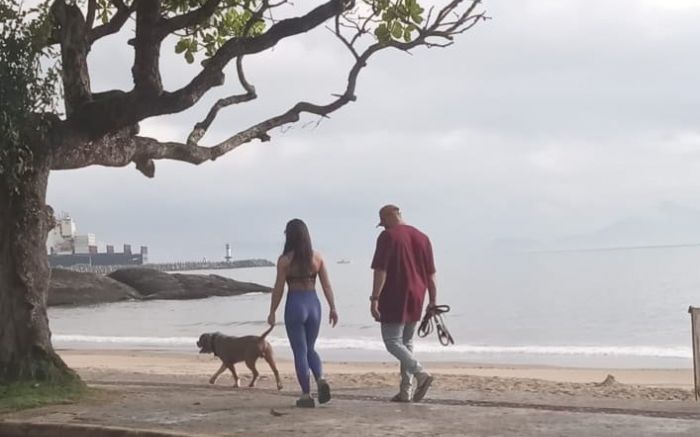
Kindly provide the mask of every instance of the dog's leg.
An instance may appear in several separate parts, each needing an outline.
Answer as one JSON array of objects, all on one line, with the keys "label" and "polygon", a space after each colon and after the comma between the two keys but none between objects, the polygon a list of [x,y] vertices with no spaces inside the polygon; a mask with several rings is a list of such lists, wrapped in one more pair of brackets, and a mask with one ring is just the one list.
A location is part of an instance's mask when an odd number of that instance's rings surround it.
[{"label": "dog's leg", "polygon": [[263,355],[264,358],[269,365],[273,372],[276,380],[278,390],[283,389],[279,373],[275,363],[272,349],[269,345],[265,349]]},{"label": "dog's leg", "polygon": [[249,385],[249,387],[254,387],[259,374],[255,366],[256,360],[256,358],[250,358],[245,361],[247,366],[251,371],[253,375],[253,377]]},{"label": "dog's leg", "polygon": [[209,380],[210,385],[211,384],[214,384],[219,375],[226,369],[226,367],[223,363],[220,368],[215,372]]},{"label": "dog's leg", "polygon": [[230,364],[229,368],[232,374],[232,376],[234,380],[234,384],[233,386],[234,388],[238,388],[239,386],[239,379],[236,372],[234,364]]}]

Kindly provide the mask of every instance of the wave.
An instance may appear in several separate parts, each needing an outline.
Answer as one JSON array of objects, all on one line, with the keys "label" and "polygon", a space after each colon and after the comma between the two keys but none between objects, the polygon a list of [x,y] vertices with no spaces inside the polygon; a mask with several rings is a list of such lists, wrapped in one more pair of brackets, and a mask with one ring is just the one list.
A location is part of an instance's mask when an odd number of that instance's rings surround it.
[{"label": "wave", "polygon": [[[680,346],[674,347],[646,346],[580,346],[562,345],[554,346],[532,345],[515,346],[485,345],[457,345],[444,347],[436,343],[417,341],[414,348],[418,352],[457,355],[489,355],[584,356],[591,357],[602,356],[623,357],[692,358],[692,348]],[[159,337],[67,335],[54,335],[53,340],[58,347],[85,345],[97,345],[118,347],[189,348],[194,349],[198,337]],[[317,342],[317,348],[321,350],[342,350],[385,351],[384,343],[374,338],[320,338]],[[274,346],[289,347],[287,338],[270,337],[269,341]]]},{"label": "wave", "polygon": [[82,335],[72,335],[52,335],[52,342],[57,345],[66,344],[104,344],[128,346],[186,346],[195,345],[198,338],[192,337],[148,337],[126,336],[104,336]]},{"label": "wave", "polygon": [[[221,323],[216,324],[214,329],[221,327],[253,326],[260,326],[264,328],[260,332],[262,333],[269,325],[267,321],[257,320],[252,321],[237,321]],[[175,326],[182,328],[191,328],[195,327],[200,328],[205,328],[212,329],[212,323],[208,322],[196,322],[192,323],[180,323]]]}]

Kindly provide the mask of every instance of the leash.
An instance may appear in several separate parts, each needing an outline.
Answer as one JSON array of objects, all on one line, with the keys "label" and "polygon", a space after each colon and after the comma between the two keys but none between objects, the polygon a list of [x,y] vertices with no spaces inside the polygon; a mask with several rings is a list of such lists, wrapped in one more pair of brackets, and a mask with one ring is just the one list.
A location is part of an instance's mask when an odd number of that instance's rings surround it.
[{"label": "leash", "polygon": [[422,338],[427,336],[436,330],[439,342],[444,346],[454,345],[454,341],[445,324],[445,323],[441,315],[450,311],[449,305],[436,305],[438,306],[428,307],[424,316],[419,326],[417,335]]}]

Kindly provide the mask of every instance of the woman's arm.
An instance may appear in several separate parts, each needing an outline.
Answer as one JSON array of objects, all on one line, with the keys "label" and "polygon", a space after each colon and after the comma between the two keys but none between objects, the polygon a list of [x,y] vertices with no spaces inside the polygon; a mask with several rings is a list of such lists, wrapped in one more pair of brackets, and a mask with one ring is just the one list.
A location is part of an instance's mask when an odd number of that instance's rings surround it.
[{"label": "woman's arm", "polygon": [[329,322],[332,326],[336,325],[338,321],[338,317],[335,305],[334,295],[330,281],[328,275],[323,257],[319,254],[319,277],[323,291],[325,297],[328,303],[329,307]]},{"label": "woman's arm", "polygon": [[268,317],[268,323],[273,326],[276,323],[275,316],[276,311],[282,299],[284,289],[284,285],[287,274],[288,264],[286,257],[280,256],[277,263],[277,274],[271,297],[270,311]]}]

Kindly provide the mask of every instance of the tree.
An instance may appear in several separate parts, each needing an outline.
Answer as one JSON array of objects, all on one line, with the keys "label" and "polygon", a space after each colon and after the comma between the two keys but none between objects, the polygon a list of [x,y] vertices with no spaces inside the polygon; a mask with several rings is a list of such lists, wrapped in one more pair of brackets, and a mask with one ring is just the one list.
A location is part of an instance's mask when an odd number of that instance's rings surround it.
[{"label": "tree", "polygon": [[[17,0],[0,0],[0,74],[1,119],[0,178],[0,381],[56,379],[75,376],[52,349],[46,309],[46,294],[50,275],[45,248],[47,233],[53,225],[53,212],[45,201],[49,170],[73,169],[94,165],[122,167],[131,163],[147,177],[154,177],[156,160],[167,159],[199,164],[217,158],[252,140],[269,141],[273,129],[298,121],[304,113],[323,118],[355,99],[357,78],[371,56],[388,49],[409,51],[417,47],[444,47],[452,44],[454,38],[487,17],[476,10],[481,0],[446,0],[446,4],[425,9],[417,0],[326,0],[305,12],[285,0],[43,0],[38,8],[24,11]],[[245,75],[243,59],[273,48],[279,41],[298,35],[324,25],[354,60],[344,90],[324,105],[301,101],[283,113],[272,116],[234,134],[219,144],[208,146],[199,143],[222,109],[256,99],[256,91]],[[92,92],[87,57],[94,43],[121,31],[129,21],[134,23],[133,37],[128,42],[133,48],[132,89]],[[233,62],[242,93],[219,99],[183,142],[165,142],[139,135],[139,122],[154,116],[183,112],[225,82],[224,69]],[[200,70],[184,87],[169,91],[162,86],[159,61],[162,48],[174,49],[189,63],[200,62]],[[293,16],[276,20],[278,10]],[[56,110],[59,96],[63,112]],[[52,60],[60,62],[47,70]]]}]

